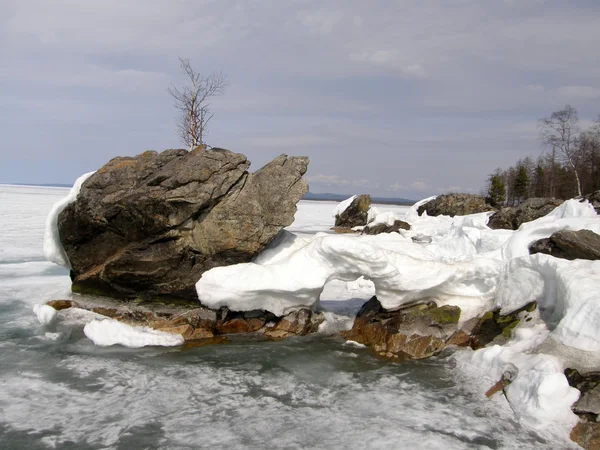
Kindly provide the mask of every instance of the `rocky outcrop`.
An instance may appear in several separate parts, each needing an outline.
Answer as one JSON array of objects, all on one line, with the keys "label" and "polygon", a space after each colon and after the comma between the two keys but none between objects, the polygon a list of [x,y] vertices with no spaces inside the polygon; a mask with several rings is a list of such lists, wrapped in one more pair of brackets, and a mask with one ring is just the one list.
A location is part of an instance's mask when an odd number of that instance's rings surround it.
[{"label": "rocky outcrop", "polygon": [[392,312],[384,310],[377,298],[373,297],[359,310],[351,330],[341,333],[344,338],[369,346],[378,354],[385,357],[392,358],[423,359],[439,353],[447,344],[450,338],[455,334],[460,316],[460,308],[452,306],[437,307],[434,303],[419,305]]},{"label": "rocky outcrop", "polygon": [[447,215],[453,217],[457,215],[466,215],[490,211],[493,211],[494,209],[483,196],[470,194],[447,194],[439,196],[419,207],[417,211],[420,216],[426,211],[429,216]]},{"label": "rocky outcrop", "polygon": [[562,230],[554,233],[548,238],[542,239],[535,242],[529,247],[530,254],[541,253],[551,255],[555,257],[570,260],[578,259],[595,260],[600,259],[600,235],[590,230],[585,229],[577,231]]},{"label": "rocky outcrop", "polygon": [[368,211],[371,205],[371,197],[367,194],[363,194],[356,197],[348,207],[340,214],[335,217],[335,228],[352,228],[358,226],[365,226],[367,223]]},{"label": "rocky outcrop", "polygon": [[134,326],[145,326],[158,330],[182,335],[186,341],[205,339],[232,334],[254,333],[275,339],[306,335],[315,332],[324,320],[324,315],[307,309],[299,309],[279,318],[268,312],[260,310],[245,312],[237,312],[224,308],[214,310],[187,302],[141,303],[121,302],[106,298],[96,297],[81,297],[71,300],[53,300],[46,303],[56,309],[65,309],[73,307],[84,309]]},{"label": "rocky outcrop", "polygon": [[302,176],[307,170],[308,158],[282,155],[256,172],[248,173],[249,162],[245,156],[221,149],[197,150],[190,152],[183,150],[168,150],[161,153],[147,152],[135,157],[120,157],[112,160],[84,182],[76,201],[68,206],[59,216],[58,223],[60,238],[72,267],[73,291],[125,298],[141,297],[145,301],[167,296],[197,300],[194,286],[203,272],[215,267],[249,261],[269,243],[281,229],[293,222],[297,203],[309,189]]},{"label": "rocky outcrop", "polygon": [[597,421],[600,416],[600,372],[591,372],[583,374],[574,369],[567,368],[564,372],[570,386],[577,389],[582,393],[579,399],[572,407],[573,412],[579,416],[580,422],[575,426],[570,435],[571,439],[583,448],[587,450],[596,450],[600,449],[600,423]]},{"label": "rocky outcrop", "polygon": [[533,302],[509,314],[501,315],[499,310],[489,312],[478,318],[472,318],[459,325],[461,310],[456,306],[438,306],[433,302],[411,306],[395,311],[386,311],[376,297],[373,297],[360,309],[355,319],[352,329],[341,333],[344,338],[369,346],[379,355],[388,358],[423,359],[437,354],[450,345],[479,349],[489,344],[503,344],[510,338],[512,330],[523,320],[527,320],[529,313],[535,310],[537,305]]},{"label": "rocky outcrop", "polygon": [[362,234],[375,235],[383,233],[387,233],[398,232],[402,229],[405,230],[410,230],[411,227],[408,223],[401,220],[395,220],[392,226],[382,223],[375,225],[371,226],[367,226],[363,229]]},{"label": "rocky outcrop", "polygon": [[519,228],[522,223],[531,221],[547,215],[564,201],[551,198],[530,198],[519,205],[515,207],[505,207],[491,216],[487,225],[493,229],[504,229],[515,230]]}]

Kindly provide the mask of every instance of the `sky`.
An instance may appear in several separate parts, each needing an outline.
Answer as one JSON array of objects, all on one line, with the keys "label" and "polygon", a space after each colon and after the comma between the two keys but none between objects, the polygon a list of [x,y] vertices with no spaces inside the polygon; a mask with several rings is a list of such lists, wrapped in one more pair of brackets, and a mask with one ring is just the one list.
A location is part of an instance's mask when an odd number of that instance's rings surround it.
[{"label": "sky", "polygon": [[0,0],[0,183],[72,183],[80,174],[97,169],[115,156],[133,156],[149,149],[183,148],[176,130],[177,114],[166,88],[185,84],[177,57],[188,57],[199,73],[224,72],[230,83],[224,95],[210,102],[214,114],[206,141],[210,145],[246,154],[254,171],[281,153],[311,157],[307,176],[312,192],[357,193],[416,199],[450,191],[480,193],[488,174],[498,167],[508,167],[524,156],[538,157],[543,150],[538,137],[538,121],[570,103],[577,109],[584,128],[600,114],[600,2],[596,0],[314,0]]}]

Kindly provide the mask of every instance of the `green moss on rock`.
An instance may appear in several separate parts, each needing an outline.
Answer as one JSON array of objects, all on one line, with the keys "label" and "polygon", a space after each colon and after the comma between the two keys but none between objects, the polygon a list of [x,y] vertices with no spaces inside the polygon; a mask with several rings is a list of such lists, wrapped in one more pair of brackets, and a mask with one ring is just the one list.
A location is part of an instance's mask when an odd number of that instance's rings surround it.
[{"label": "green moss on rock", "polygon": [[457,324],[460,318],[461,313],[461,309],[456,306],[441,306],[443,307],[438,307],[427,310],[424,314],[431,317],[433,321],[442,324],[450,324],[452,323]]}]

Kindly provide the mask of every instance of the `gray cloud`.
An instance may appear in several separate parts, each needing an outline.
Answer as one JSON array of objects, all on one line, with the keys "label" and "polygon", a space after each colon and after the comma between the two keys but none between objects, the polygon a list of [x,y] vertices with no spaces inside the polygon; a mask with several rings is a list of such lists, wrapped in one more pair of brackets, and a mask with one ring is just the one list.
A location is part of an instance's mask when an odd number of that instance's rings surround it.
[{"label": "gray cloud", "polygon": [[447,190],[479,191],[488,172],[526,155],[537,156],[542,151],[537,140],[537,120],[569,102],[578,108],[584,122],[598,116],[600,62],[595,56],[600,36],[600,5],[590,0],[567,2],[556,0],[515,1],[463,0],[458,2],[405,0],[358,1],[266,0],[255,2],[228,0],[198,2],[151,0],[145,2],[53,0],[7,0],[0,5],[0,72],[2,156],[0,182],[71,182],[79,173],[96,168],[115,155],[179,146],[175,130],[175,112],[165,87],[181,81],[176,56],[190,56],[196,67],[207,72],[222,69],[232,82],[225,96],[214,100],[209,143],[247,154],[256,168],[280,153],[305,154],[312,158],[308,176],[314,191],[357,192],[418,198]]}]

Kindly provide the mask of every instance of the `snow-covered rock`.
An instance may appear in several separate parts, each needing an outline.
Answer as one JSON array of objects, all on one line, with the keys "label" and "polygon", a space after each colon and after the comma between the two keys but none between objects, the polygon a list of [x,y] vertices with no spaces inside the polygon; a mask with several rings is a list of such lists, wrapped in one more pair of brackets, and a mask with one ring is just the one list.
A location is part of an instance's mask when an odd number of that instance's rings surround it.
[{"label": "snow-covered rock", "polygon": [[145,327],[134,327],[118,321],[110,319],[104,319],[102,320],[93,320],[86,324],[84,328],[84,332],[87,337],[93,341],[95,345],[104,347],[118,344],[130,348],[139,348],[147,346],[162,346],[169,347],[182,345],[185,339],[179,334],[168,333]]},{"label": "snow-covered rock", "polygon": [[58,311],[52,307],[48,305],[43,305],[37,304],[33,306],[33,312],[36,314],[37,318],[41,325],[48,326],[54,324],[57,318]]}]

